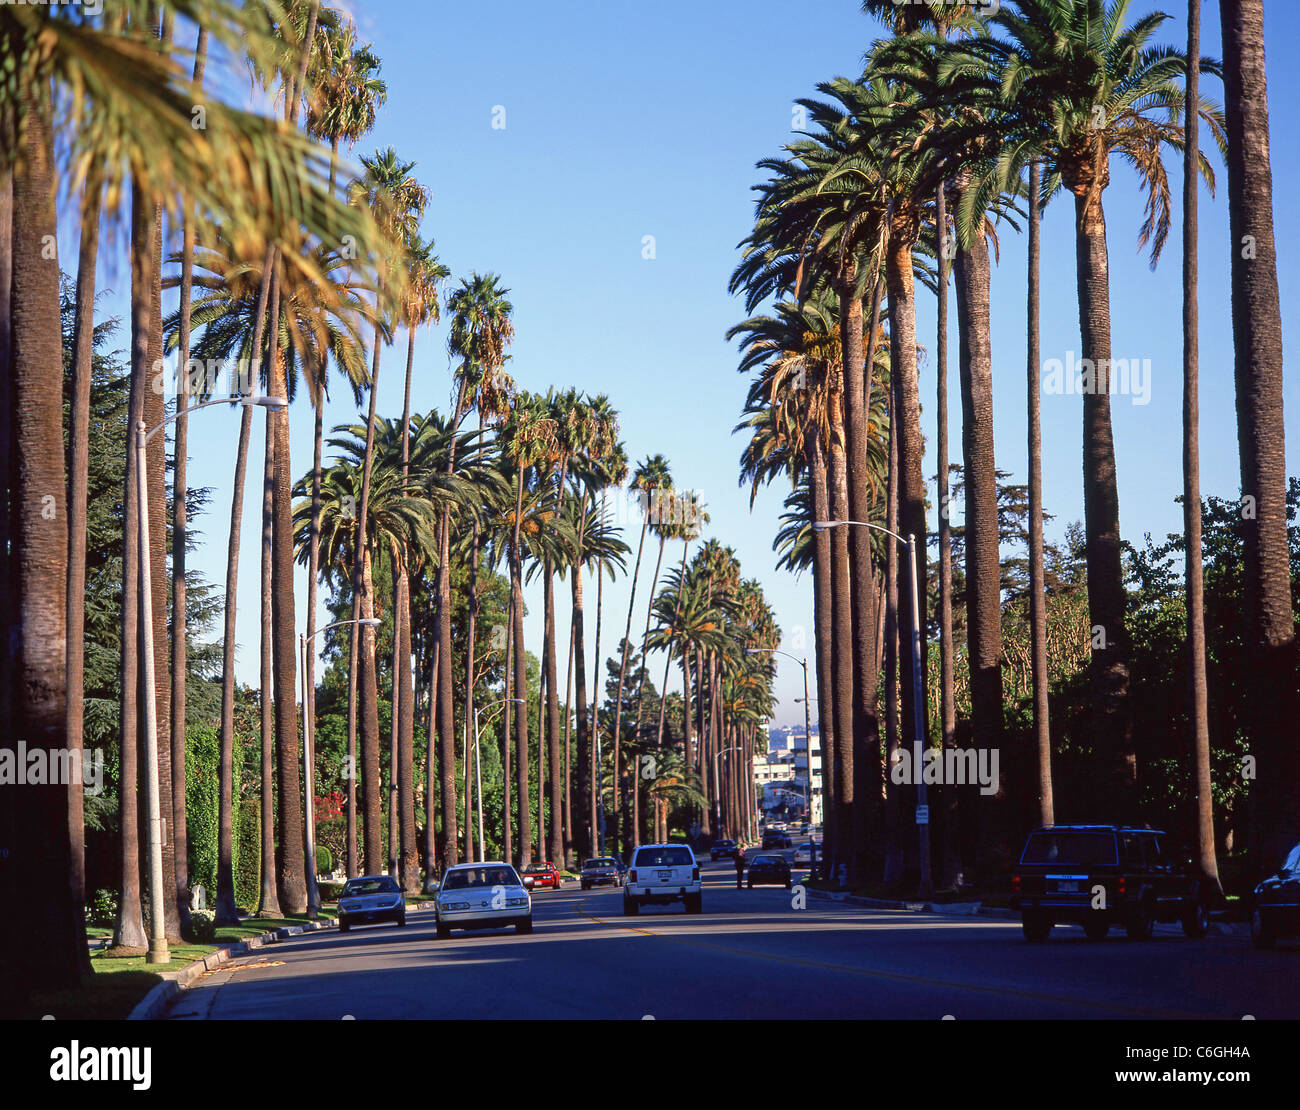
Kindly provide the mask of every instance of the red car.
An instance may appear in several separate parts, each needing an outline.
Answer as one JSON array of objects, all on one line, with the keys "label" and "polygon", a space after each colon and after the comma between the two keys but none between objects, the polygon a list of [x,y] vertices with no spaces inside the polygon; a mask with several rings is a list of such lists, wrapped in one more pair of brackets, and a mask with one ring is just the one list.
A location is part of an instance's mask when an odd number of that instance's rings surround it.
[{"label": "red car", "polygon": [[559,890],[562,884],[562,877],[554,865],[550,861],[543,863],[536,863],[528,865],[523,871],[524,876],[532,879],[532,888],[549,887]]}]

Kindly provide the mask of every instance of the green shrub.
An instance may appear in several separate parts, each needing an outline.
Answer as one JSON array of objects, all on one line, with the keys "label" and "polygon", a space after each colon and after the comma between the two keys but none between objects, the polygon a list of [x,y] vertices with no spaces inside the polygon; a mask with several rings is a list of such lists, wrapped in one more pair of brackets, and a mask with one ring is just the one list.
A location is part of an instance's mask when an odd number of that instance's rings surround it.
[{"label": "green shrub", "polygon": [[316,847],[316,866],[318,875],[325,875],[331,873],[334,869],[334,862],[333,855],[330,850],[326,846],[318,844]]},{"label": "green shrub", "polygon": [[115,891],[105,889],[96,890],[86,908],[86,918],[88,923],[95,926],[110,928],[115,926],[118,912],[118,897]]},{"label": "green shrub", "polygon": [[258,799],[249,799],[242,802],[236,811],[236,826],[234,840],[234,880],[236,904],[245,907],[257,906],[260,895],[260,807]]},{"label": "green shrub", "polygon": [[336,902],[340,893],[343,889],[344,883],[335,881],[323,880],[318,883],[318,891],[322,903],[329,902]]},{"label": "green shrub", "polygon": [[205,725],[190,725],[187,730],[186,773],[186,810],[189,876],[192,884],[202,884],[210,893],[217,889],[219,815],[219,742],[217,730]]},{"label": "green shrub", "polygon": [[193,932],[196,940],[202,942],[209,942],[215,939],[215,916],[213,912],[205,910],[193,910],[191,914]]}]

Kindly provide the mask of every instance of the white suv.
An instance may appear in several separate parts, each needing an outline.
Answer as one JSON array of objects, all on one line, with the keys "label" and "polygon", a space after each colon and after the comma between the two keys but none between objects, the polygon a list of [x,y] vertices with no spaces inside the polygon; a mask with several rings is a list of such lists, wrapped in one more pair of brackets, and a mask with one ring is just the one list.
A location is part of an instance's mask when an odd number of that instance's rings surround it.
[{"label": "white suv", "polygon": [[700,869],[691,848],[682,844],[641,845],[636,851],[624,886],[624,915],[636,915],[643,904],[662,904],[682,900],[687,913],[702,913],[702,905]]}]

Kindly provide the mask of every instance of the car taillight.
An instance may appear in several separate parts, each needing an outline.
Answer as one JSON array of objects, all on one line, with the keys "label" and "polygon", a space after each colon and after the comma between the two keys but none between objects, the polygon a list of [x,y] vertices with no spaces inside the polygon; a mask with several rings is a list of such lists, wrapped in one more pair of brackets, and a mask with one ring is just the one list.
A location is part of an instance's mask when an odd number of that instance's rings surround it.
[{"label": "car taillight", "polygon": [[1011,877],[1011,888],[1013,893],[1019,893],[1021,890],[1021,878],[1018,874]]},{"label": "car taillight", "polygon": [[629,880],[634,883],[637,881],[637,871],[634,869],[630,871]]},{"label": "car taillight", "polygon": [[1120,876],[1118,880],[1118,885],[1117,889],[1119,896],[1123,897],[1126,893],[1126,880],[1124,876]]},{"label": "car taillight", "polygon": [[700,871],[698,867],[694,867],[692,875],[692,880],[696,881],[700,879]]}]

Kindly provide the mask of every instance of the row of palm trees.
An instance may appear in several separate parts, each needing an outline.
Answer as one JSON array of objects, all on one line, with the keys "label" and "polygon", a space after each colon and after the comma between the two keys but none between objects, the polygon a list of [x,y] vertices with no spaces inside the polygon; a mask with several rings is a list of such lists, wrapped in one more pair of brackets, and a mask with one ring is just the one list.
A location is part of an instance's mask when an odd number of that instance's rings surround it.
[{"label": "row of palm trees", "polygon": [[[0,110],[0,294],[11,306],[0,318],[5,472],[3,698],[29,749],[82,748],[87,423],[100,224],[129,217],[131,343],[129,427],[175,423],[169,584],[165,436],[151,439],[141,486],[129,451],[122,503],[121,681],[118,768],[121,891],[114,943],[119,952],[145,948],[145,922],[160,920],[169,941],[190,936],[186,815],[185,564],[189,410],[207,401],[308,397],[315,414],[312,471],[293,482],[286,407],[268,406],[262,485],[260,712],[261,915],[304,914],[317,904],[296,694],[302,650],[307,765],[314,766],[316,618],[320,583],[352,610],[346,625],[348,679],[347,871],[389,869],[411,890],[472,852],[467,741],[464,788],[457,787],[457,725],[467,736],[485,691],[513,700],[501,752],[517,798],[503,810],[506,857],[568,859],[597,850],[603,811],[612,812],[621,845],[635,844],[647,822],[666,837],[670,811],[738,829],[756,823],[746,770],[770,702],[771,673],[747,663],[744,647],[778,635],[757,583],[740,581],[734,555],[712,545],[688,566],[685,554],[707,518],[690,494],[675,492],[665,458],[652,455],[630,477],[644,512],[634,584],[649,531],[660,543],[636,678],[635,718],[620,694],[610,721],[588,691],[584,571],[596,574],[595,658],[600,657],[604,582],[630,554],[607,504],[630,478],[616,413],[606,396],[520,390],[506,371],[514,310],[497,275],[474,273],[443,298],[448,273],[420,228],[430,193],[393,149],[379,150],[341,183],[339,152],[367,134],[387,97],[379,60],[344,14],[315,0],[266,0],[235,7],[208,0],[129,0],[108,10],[7,5],[0,9],[0,48],[11,75]],[[5,896],[38,907],[4,949],[24,953],[33,927],[48,942],[14,971],[17,988],[71,985],[89,969],[84,934],[84,831],[80,789],[49,785],[8,792],[3,810]],[[234,920],[235,606],[253,413],[244,403],[237,437],[225,588],[219,775],[217,919]],[[58,189],[81,201],[70,419],[65,426],[48,368],[61,365],[56,235]],[[453,395],[446,413],[412,411],[415,333],[448,312]],[[163,882],[160,906],[141,885],[151,861],[143,817],[145,699],[156,701]],[[523,587],[539,575],[544,599],[540,760],[530,767]],[[658,646],[681,658],[685,703],[680,751],[665,731],[666,698],[649,727],[644,655]],[[504,562],[511,590],[503,659],[476,659],[480,584]],[[376,626],[386,610],[393,624],[388,845],[384,843]],[[402,419],[376,413],[381,354],[401,327],[408,333]],[[423,836],[418,827],[415,740],[417,604],[428,673]],[[555,577],[569,578],[574,705],[559,709]],[[210,56],[242,64],[276,109],[265,116],[225,104],[234,72],[204,82]],[[367,416],[324,435],[331,363]],[[153,628],[140,627],[140,553],[133,539],[147,509]],[[452,639],[452,568],[468,572],[469,623],[462,643]],[[307,632],[295,645],[294,562],[309,569]],[[665,543],[684,540],[682,567],[659,588]],[[150,674],[139,663],[145,638],[167,645]],[[618,658],[619,687],[627,680],[631,646],[625,633]],[[164,255],[164,211],[180,250]],[[539,795],[535,841],[529,798],[534,781]],[[177,311],[164,315],[163,294],[175,290]]]},{"label": "row of palm trees", "polygon": [[[1260,665],[1261,686],[1247,730],[1252,750],[1272,771],[1258,780],[1259,868],[1268,864],[1294,823],[1300,765],[1281,725],[1294,710],[1297,666],[1285,527],[1280,329],[1271,223],[1261,0],[1221,0],[1224,63],[1200,57],[1199,0],[1190,0],[1187,52],[1156,41],[1165,13],[1131,18],[1126,0],[1010,0],[1000,5],[863,1],[893,32],[872,46],[860,78],[825,81],[802,105],[808,124],[778,157],[761,160],[755,221],[730,284],[756,314],[730,331],[742,344],[741,371],[753,376],[745,410],[741,479],[757,486],[783,474],[795,485],[778,545],[786,566],[813,568],[820,728],[827,757],[826,857],[853,881],[898,880],[905,864],[901,830],[913,800],[887,777],[902,737],[956,745],[947,443],[948,283],[956,292],[965,512],[965,606],[974,744],[998,748],[1003,734],[1001,592],[989,284],[998,227],[1028,223],[1029,526],[1037,820],[1054,823],[1046,669],[1039,399],[1039,226],[1043,209],[1062,191],[1073,194],[1082,357],[1096,367],[1094,387],[1083,396],[1084,515],[1091,638],[1091,795],[1099,817],[1137,821],[1139,752],[1128,710],[1129,662],[1115,458],[1110,412],[1111,319],[1105,198],[1113,161],[1134,171],[1148,203],[1138,237],[1155,265],[1172,229],[1173,193],[1162,157],[1184,154],[1185,360],[1184,441],[1189,650],[1193,655],[1199,855],[1203,874],[1217,882],[1211,806],[1200,560],[1196,382],[1196,189],[1216,179],[1198,138],[1202,124],[1229,165],[1228,200],[1233,232],[1233,312],[1249,596],[1241,637]],[[941,659],[939,713],[934,723],[913,695],[912,654],[898,634],[931,596],[923,557],[915,593],[899,577],[899,550],[884,533],[856,526],[814,530],[815,521],[860,520],[927,544],[927,527],[916,316],[917,282],[938,296],[937,379],[939,558],[933,618]],[[1008,812],[1005,789],[981,813],[980,872],[997,869],[1030,815]],[[946,887],[964,877],[951,796],[943,800],[946,844],[936,880]],[[1200,91],[1201,74],[1224,78],[1227,115]],[[1026,781],[1030,766],[1017,759],[1008,772]],[[922,635],[920,666],[924,676],[931,636]]]}]

